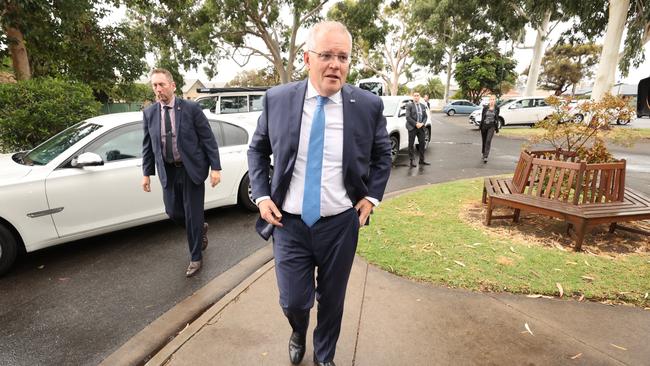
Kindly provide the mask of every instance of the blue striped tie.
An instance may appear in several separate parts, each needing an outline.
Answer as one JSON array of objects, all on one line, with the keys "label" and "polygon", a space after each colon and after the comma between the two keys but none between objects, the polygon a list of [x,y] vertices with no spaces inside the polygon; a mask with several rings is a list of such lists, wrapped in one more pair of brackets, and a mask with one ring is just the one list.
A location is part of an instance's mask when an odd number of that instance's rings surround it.
[{"label": "blue striped tie", "polygon": [[325,123],[325,119],[324,106],[328,99],[327,97],[317,96],[317,106],[314,113],[310,134],[306,166],[304,192],[301,218],[307,226],[311,227],[320,217],[320,204],[321,182],[323,154]]}]

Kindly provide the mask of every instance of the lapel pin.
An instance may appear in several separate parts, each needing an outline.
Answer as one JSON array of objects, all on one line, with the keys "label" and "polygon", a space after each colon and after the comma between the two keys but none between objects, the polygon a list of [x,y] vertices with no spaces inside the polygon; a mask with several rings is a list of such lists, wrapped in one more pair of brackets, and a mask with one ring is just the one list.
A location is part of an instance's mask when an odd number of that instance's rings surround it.
[{"label": "lapel pin", "polygon": [[357,101],[354,99],[350,99],[350,103],[354,103]]}]

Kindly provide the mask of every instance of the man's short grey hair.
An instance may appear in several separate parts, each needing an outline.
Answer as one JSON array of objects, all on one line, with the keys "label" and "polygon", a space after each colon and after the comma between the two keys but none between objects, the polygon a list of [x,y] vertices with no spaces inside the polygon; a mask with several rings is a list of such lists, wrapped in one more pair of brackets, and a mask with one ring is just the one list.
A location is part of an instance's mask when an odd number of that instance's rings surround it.
[{"label": "man's short grey hair", "polygon": [[350,41],[350,45],[352,45],[352,37],[346,26],[340,22],[336,21],[324,21],[316,24],[310,29],[306,40],[305,47],[305,52],[311,50],[315,50],[316,44],[316,39],[318,35],[322,32],[331,31],[341,31],[345,32],[348,36]]}]

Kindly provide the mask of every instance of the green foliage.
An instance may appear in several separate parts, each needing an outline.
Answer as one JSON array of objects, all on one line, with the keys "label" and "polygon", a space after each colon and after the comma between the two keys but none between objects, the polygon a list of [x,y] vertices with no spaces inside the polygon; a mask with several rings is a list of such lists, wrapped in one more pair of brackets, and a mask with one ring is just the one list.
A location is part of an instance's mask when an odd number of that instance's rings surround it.
[{"label": "green foliage", "polygon": [[231,80],[225,86],[232,87],[270,86],[274,86],[280,84],[280,80],[279,76],[275,71],[273,67],[262,68],[264,69],[252,70],[244,70],[240,72]]},{"label": "green foliage", "polygon": [[444,86],[439,78],[435,77],[436,78],[429,78],[426,84],[422,85],[418,85],[412,89],[418,92],[421,96],[428,95],[432,99],[442,99],[444,94]]},{"label": "green foliage", "polygon": [[12,84],[0,84],[0,105],[4,106],[0,110],[0,145],[6,152],[20,150],[31,149],[46,139],[68,127],[82,120],[98,114],[100,104],[95,99],[91,88],[81,83],[52,78],[37,78]]},{"label": "green foliage", "polygon": [[486,95],[491,92],[498,97],[511,89],[516,80],[516,74],[514,70],[516,63],[511,57],[502,55],[486,40],[480,40],[468,44],[463,52],[458,55],[455,72],[455,78],[463,93],[464,97],[477,104],[480,102],[482,96]]},{"label": "green foliage", "polygon": [[[144,59],[145,53],[143,32],[125,23],[107,26],[100,25],[110,11],[106,5],[108,1],[92,0],[25,1],[0,1],[0,26],[12,25],[23,33],[33,77],[61,77],[82,82],[92,87],[97,99],[106,102],[114,84],[130,82],[140,77],[146,66]],[[6,55],[8,39],[0,37],[0,57]],[[110,4],[119,2],[110,0]]]},{"label": "green foliage", "polygon": [[155,101],[155,96],[151,87],[149,84],[133,83],[128,83],[126,84],[120,84],[114,85],[110,92],[109,97],[111,102],[134,103],[141,103],[145,101]]},{"label": "green foliage", "polygon": [[540,75],[540,86],[542,89],[555,91],[555,95],[558,96],[565,92],[570,86],[574,86],[584,78],[592,75],[592,67],[597,64],[602,47],[592,43],[580,44],[573,44],[560,42],[547,50],[542,61],[542,71]]},{"label": "green foliage", "polygon": [[[615,133],[609,125],[619,120],[630,120],[634,112],[625,99],[608,93],[598,102],[587,100],[580,102],[577,106],[577,112],[570,112],[569,105],[569,100],[552,96],[547,98],[546,102],[556,110],[552,115],[535,125],[545,131],[540,135],[530,136],[528,145],[541,144],[545,146],[551,145],[553,148],[576,153],[581,160],[590,163],[610,162],[614,160],[606,145],[608,140],[618,144],[631,145],[635,139],[634,133],[616,128]],[[580,113],[584,118],[584,122],[572,122],[575,113]]]}]

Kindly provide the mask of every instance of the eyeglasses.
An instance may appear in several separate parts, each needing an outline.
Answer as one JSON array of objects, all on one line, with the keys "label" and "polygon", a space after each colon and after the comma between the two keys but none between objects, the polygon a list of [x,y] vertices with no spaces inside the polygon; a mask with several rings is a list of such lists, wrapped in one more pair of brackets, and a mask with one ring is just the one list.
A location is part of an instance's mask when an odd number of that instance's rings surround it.
[{"label": "eyeglasses", "polygon": [[308,51],[317,55],[320,61],[326,62],[330,62],[331,61],[335,58],[342,64],[348,64],[351,60],[350,56],[345,54],[335,54],[328,52],[317,52],[312,50],[308,50]]}]

